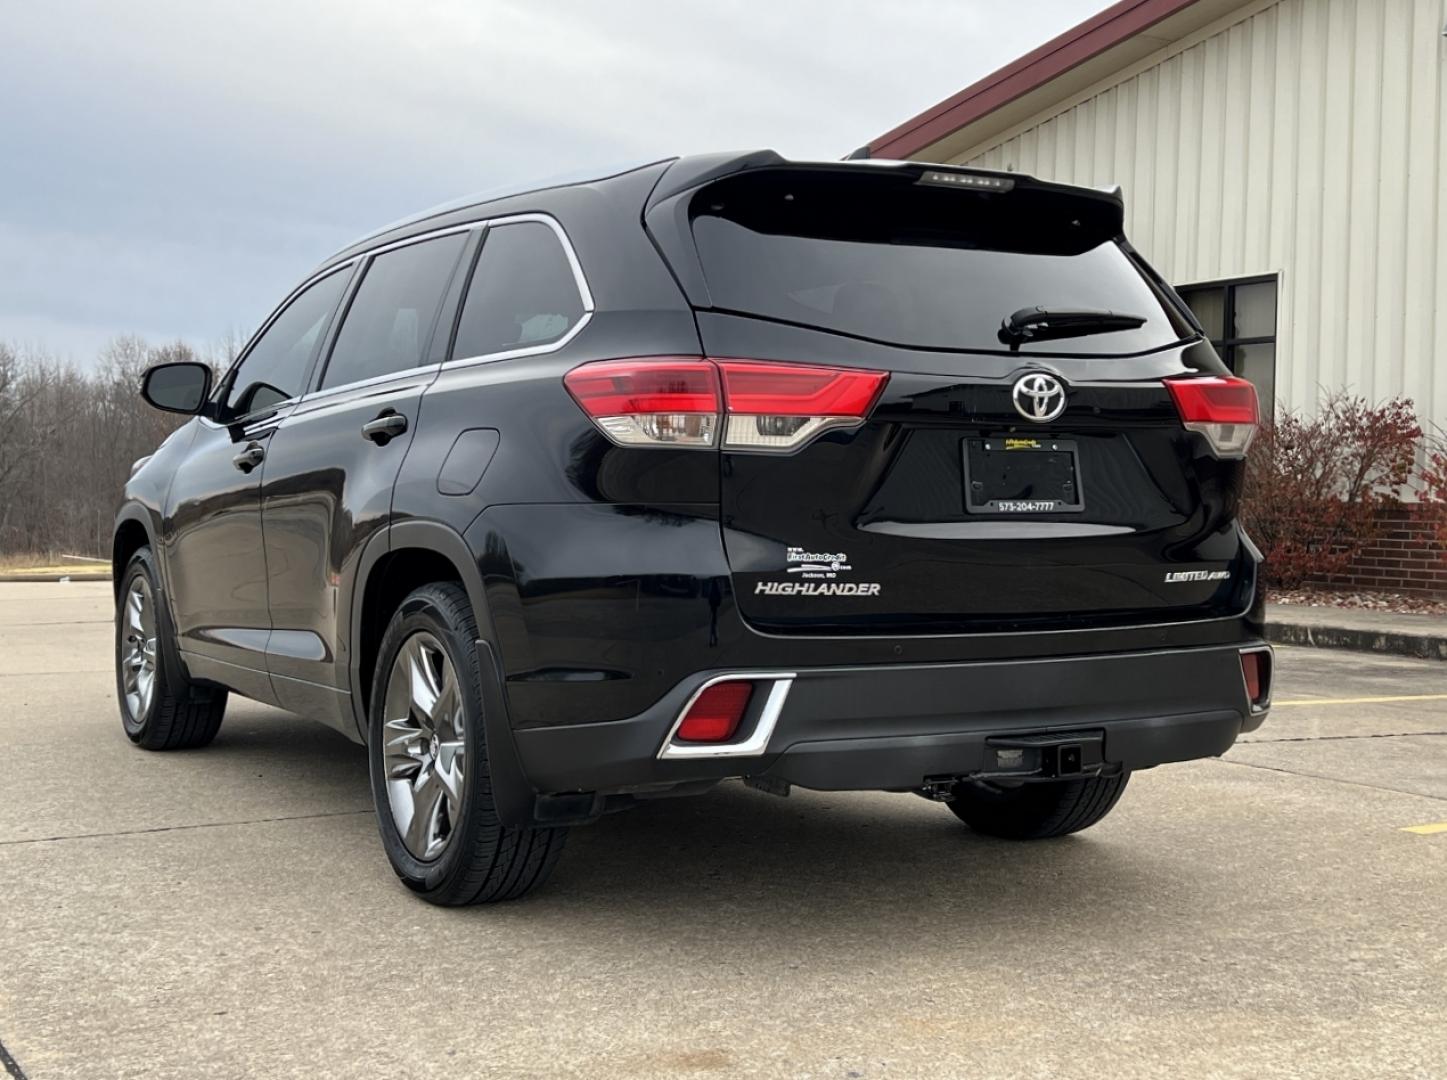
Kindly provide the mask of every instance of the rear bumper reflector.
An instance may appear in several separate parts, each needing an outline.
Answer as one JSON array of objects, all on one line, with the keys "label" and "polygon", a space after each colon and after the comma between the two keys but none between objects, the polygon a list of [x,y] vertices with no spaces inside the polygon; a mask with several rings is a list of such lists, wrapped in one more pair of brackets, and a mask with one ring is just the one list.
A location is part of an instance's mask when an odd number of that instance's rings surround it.
[{"label": "rear bumper reflector", "polygon": [[[718,675],[709,679],[689,698],[665,737],[657,755],[658,759],[738,757],[763,755],[783,710],[796,675],[792,672],[744,673]],[[723,689],[727,694],[740,684],[749,688],[738,707],[738,714],[724,741],[690,741],[685,733],[691,719],[733,705],[734,701],[725,702],[718,690]]]},{"label": "rear bumper reflector", "polygon": [[1253,713],[1264,712],[1270,705],[1274,653],[1270,645],[1241,650],[1240,659],[1243,679],[1249,704]]}]

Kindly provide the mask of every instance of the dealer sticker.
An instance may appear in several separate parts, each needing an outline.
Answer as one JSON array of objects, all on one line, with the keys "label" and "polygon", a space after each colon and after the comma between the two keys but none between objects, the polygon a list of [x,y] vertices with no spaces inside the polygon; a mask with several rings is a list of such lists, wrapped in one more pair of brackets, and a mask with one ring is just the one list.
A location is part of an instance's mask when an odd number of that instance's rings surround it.
[{"label": "dealer sticker", "polygon": [[799,576],[796,580],[756,582],[755,595],[810,597],[831,596],[850,596],[867,597],[880,595],[880,583],[839,581],[840,575],[853,571],[848,554],[843,551],[817,551],[789,544],[785,551],[786,573]]}]

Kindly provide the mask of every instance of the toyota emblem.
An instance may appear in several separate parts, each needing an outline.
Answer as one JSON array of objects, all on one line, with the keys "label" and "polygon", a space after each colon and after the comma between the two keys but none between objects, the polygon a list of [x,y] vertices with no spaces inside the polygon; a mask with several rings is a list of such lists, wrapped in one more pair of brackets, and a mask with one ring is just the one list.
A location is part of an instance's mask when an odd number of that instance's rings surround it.
[{"label": "toyota emblem", "polygon": [[1060,416],[1066,405],[1066,392],[1061,380],[1047,373],[1033,372],[1022,376],[1015,382],[1012,392],[1012,399],[1016,409],[1023,418],[1034,422],[1043,423],[1051,421]]}]

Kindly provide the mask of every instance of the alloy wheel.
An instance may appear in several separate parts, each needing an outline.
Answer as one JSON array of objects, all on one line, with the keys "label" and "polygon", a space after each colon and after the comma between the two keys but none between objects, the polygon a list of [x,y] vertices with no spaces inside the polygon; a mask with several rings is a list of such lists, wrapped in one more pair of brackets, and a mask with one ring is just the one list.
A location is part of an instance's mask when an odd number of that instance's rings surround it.
[{"label": "alloy wheel", "polygon": [[462,700],[454,667],[436,636],[420,630],[403,641],[389,674],[384,702],[383,763],[389,808],[403,844],[415,858],[425,861],[437,858],[447,846],[461,815],[465,769],[465,724]]},{"label": "alloy wheel", "polygon": [[154,599],[148,580],[143,574],[136,574],[127,590],[124,613],[124,636],[121,645],[122,684],[128,713],[134,723],[142,723],[148,714],[155,691],[157,638]]}]

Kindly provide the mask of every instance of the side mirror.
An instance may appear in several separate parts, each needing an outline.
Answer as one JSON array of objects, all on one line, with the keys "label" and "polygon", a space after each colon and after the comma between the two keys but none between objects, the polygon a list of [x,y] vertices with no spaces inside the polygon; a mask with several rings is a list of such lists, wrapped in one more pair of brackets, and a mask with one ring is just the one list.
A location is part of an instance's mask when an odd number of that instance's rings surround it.
[{"label": "side mirror", "polygon": [[205,405],[210,390],[212,375],[210,367],[198,362],[181,361],[155,365],[145,372],[141,386],[141,396],[147,403],[160,410],[185,414],[199,413]]}]

